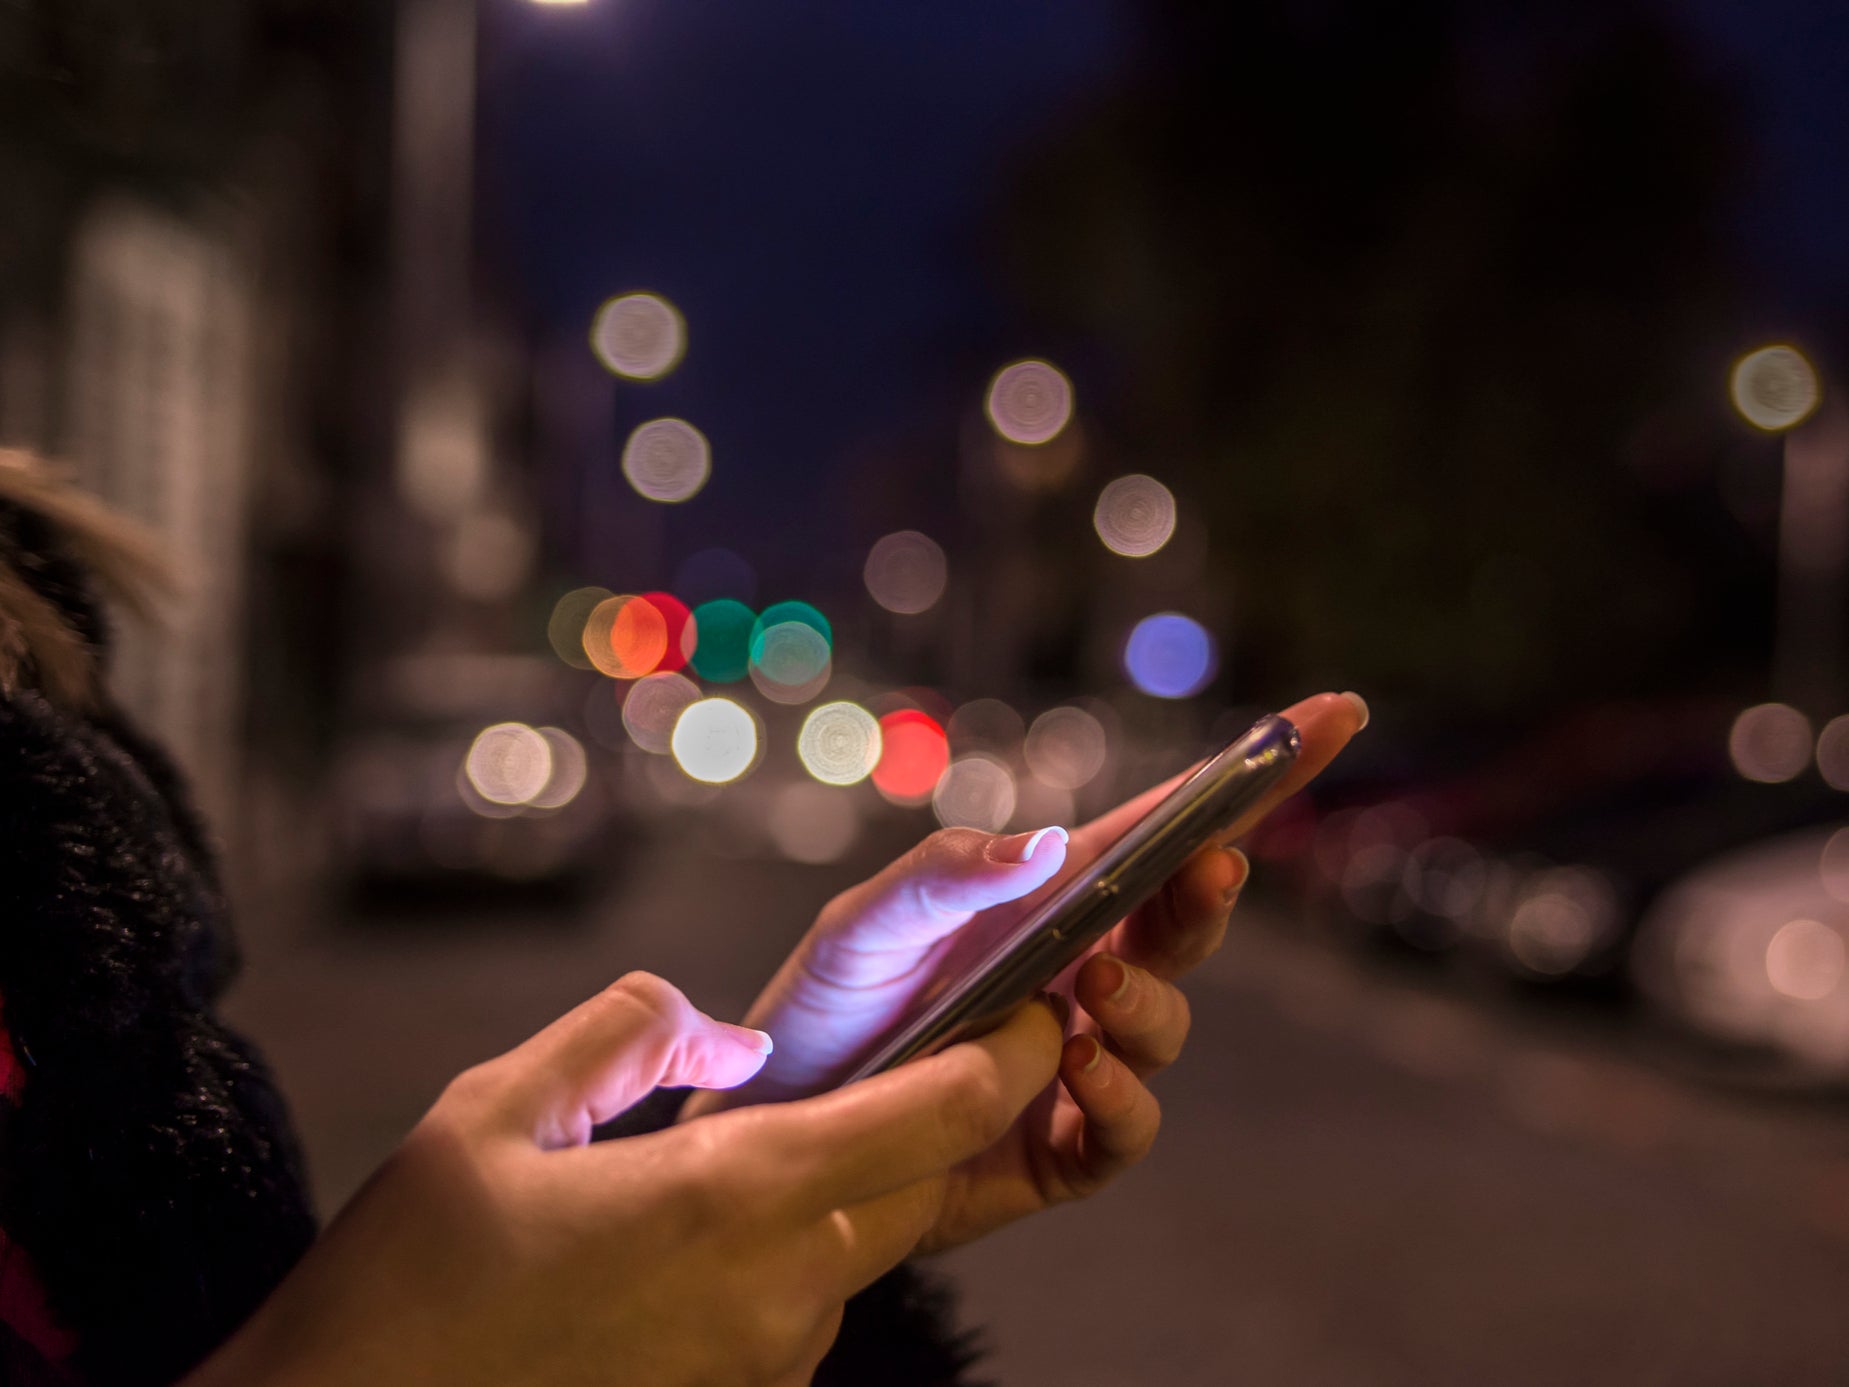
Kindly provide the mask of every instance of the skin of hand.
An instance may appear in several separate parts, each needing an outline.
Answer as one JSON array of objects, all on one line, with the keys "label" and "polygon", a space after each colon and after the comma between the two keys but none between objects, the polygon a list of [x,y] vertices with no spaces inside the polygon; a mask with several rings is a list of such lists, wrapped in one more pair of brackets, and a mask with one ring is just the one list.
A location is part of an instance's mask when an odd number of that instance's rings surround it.
[{"label": "skin of hand", "polygon": [[[1301,732],[1301,750],[1287,775],[1216,843],[1199,851],[1154,898],[1127,916],[1054,982],[1050,992],[1069,1017],[1056,1083],[1050,1083],[997,1143],[952,1171],[940,1217],[919,1241],[921,1253],[956,1247],[1026,1214],[1093,1193],[1146,1155],[1156,1137],[1161,1111],[1144,1081],[1177,1058],[1189,1030],[1190,1008],[1174,981],[1218,949],[1248,868],[1243,854],[1225,848],[1326,766],[1368,719],[1359,697],[1326,692],[1283,711]],[[942,830],[871,879],[832,900],[747,1014],[747,1022],[776,1036],[777,1051],[757,1079],[731,1092],[695,1094],[683,1110],[683,1122],[753,1102],[774,1102],[821,1091],[837,1081],[872,1039],[886,1032],[961,940],[995,938],[1092,860],[1186,777],[1184,771],[1068,835],[1059,829],[1001,839],[970,829]]]},{"label": "skin of hand", "polygon": [[590,1144],[591,1130],[661,1085],[734,1086],[759,1072],[768,1037],[703,1016],[669,983],[640,972],[624,978],[509,1053],[462,1074],[241,1331],[185,1384],[189,1387],[327,1387],[376,1383],[546,1387],[620,1382],[638,1387],[778,1387],[807,1383],[836,1335],[845,1299],[905,1257],[937,1218],[949,1170],[996,1143],[1055,1074],[1060,1025],[1048,1004],[1029,1005],[993,1034],[850,1089],[783,1105],[750,1107],[638,1137]]}]

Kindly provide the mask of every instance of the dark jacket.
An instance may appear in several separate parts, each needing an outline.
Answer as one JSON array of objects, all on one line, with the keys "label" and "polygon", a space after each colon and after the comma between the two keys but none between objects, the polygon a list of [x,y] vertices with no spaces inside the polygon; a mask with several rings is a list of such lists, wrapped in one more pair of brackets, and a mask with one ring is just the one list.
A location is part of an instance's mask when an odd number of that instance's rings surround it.
[{"label": "dark jacket", "polygon": [[[0,1245],[42,1289],[46,1309],[76,1345],[60,1366],[0,1320],[0,1383],[171,1384],[226,1339],[288,1272],[316,1235],[299,1148],[283,1103],[254,1047],[219,1021],[213,1008],[235,970],[226,909],[205,835],[170,764],[100,695],[82,709],[46,698],[28,665],[0,684],[0,1005],[20,1080],[0,1093]],[[855,1298],[816,1383],[922,1387],[961,1383],[973,1351],[949,1326],[946,1293],[903,1266]],[[58,529],[28,507],[0,498],[0,564],[57,608],[81,641],[102,652],[106,622],[87,573]],[[612,1126],[633,1130],[670,1121],[677,1095],[663,1093]],[[9,633],[0,583],[0,647]]]}]

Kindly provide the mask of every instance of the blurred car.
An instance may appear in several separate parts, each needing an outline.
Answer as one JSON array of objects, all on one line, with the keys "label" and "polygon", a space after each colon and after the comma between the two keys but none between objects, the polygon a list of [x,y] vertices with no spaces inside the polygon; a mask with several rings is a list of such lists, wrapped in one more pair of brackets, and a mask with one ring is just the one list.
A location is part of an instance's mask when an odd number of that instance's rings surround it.
[{"label": "blurred car", "polygon": [[1366,938],[1433,955],[1473,957],[1525,982],[1590,984],[1622,994],[1629,991],[1628,960],[1638,921],[1669,885],[1717,856],[1779,833],[1841,819],[1849,803],[1812,773],[1778,784],[1746,782],[1727,761],[1727,729],[1733,708],[1701,702],[1676,705],[1638,704],[1601,707],[1523,741],[1469,771],[1447,776],[1417,774],[1333,776],[1290,816],[1272,825],[1254,847],[1295,864],[1296,883],[1305,906]]},{"label": "blurred car", "polygon": [[1849,1080],[1849,826],[1787,834],[1721,856],[1670,884],[1652,903],[1639,927],[1636,976],[1646,993],[1668,1013],[1710,1035],[1780,1053],[1805,1072]]},{"label": "blurred car", "polygon": [[368,713],[338,751],[333,780],[333,819],[339,859],[352,884],[363,891],[439,884],[574,885],[587,881],[605,862],[619,803],[601,754],[574,725],[583,702],[582,680],[551,662],[525,656],[448,655],[405,657],[381,667],[368,692]]}]

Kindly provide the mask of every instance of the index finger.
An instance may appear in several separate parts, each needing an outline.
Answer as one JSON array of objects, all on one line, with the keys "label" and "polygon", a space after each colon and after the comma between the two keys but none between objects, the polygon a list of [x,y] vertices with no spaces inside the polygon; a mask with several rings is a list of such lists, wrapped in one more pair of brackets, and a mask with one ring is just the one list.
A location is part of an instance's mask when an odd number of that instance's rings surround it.
[{"label": "index finger", "polygon": [[763,1125],[768,1157],[793,1173],[798,1211],[815,1215],[876,1198],[946,1171],[998,1142],[1028,1104],[1055,1079],[1064,1030],[1048,1005],[1038,1000],[1017,1009],[1003,1025],[987,1034],[832,1092],[754,1112]]},{"label": "index finger", "polygon": [[[1325,692],[1302,700],[1280,713],[1300,731],[1300,749],[1287,772],[1256,805],[1220,835],[1220,842],[1230,842],[1248,832],[1280,803],[1298,791],[1331,762],[1368,719],[1365,704],[1355,695]],[[1067,872],[1083,866],[1135,824],[1200,767],[1200,763],[1125,802],[1073,832],[1066,865]]]}]

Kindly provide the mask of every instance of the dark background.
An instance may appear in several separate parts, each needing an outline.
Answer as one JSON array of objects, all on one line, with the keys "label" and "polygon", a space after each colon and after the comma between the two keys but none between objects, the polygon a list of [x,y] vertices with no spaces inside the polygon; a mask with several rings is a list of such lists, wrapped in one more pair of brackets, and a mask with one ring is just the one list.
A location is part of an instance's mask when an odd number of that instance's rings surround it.
[{"label": "dark background", "polygon": [[[1849,837],[1844,621],[1849,423],[1839,400],[1849,296],[1849,10],[1791,1],[1219,5],[1195,0],[893,3],[454,0],[0,0],[0,442],[56,456],[165,540],[184,582],[163,627],[124,630],[117,686],[190,767],[227,844],[249,961],[231,1009],[270,1051],[297,1106],[326,1208],[345,1198],[455,1070],[515,1041],[627,968],[659,970],[717,1015],[737,1015],[822,902],[936,825],[933,809],[806,785],[792,746],[805,709],[700,680],[755,710],[765,753],[737,784],[702,788],[623,733],[620,684],[558,658],[547,629],[560,595],[583,586],[815,603],[833,624],[831,698],[948,716],[973,700],[1085,708],[1109,739],[1104,771],[1070,795],[1038,783],[1015,734],[981,744],[952,720],[950,752],[993,754],[1017,785],[1016,827],[1093,813],[1307,691],[1357,688],[1375,716],[1344,761],[1250,845],[1258,870],[1232,943],[1195,981],[1191,1053],[1160,1084],[1168,1125],[1152,1161],[1094,1204],[1011,1230],[951,1259],[1012,1383],[1835,1382],[1848,1360]],[[562,809],[497,812],[457,779],[473,736],[506,720],[559,728],[587,753],[587,781]],[[685,315],[686,357],[658,382],[613,377],[586,340],[600,303],[631,290],[661,294]],[[1073,382],[1074,422],[1037,451],[998,440],[981,409],[992,376],[1022,357],[1054,361]],[[1121,657],[1135,621],[1182,611],[1217,641],[1216,677],[1181,701],[1139,692]],[[684,416],[711,440],[712,479],[680,506],[638,496],[617,464],[632,428]],[[1822,405],[1787,433],[1753,428],[1729,398],[1734,363],[1768,343],[1798,347],[1820,381]],[[1177,499],[1176,538],[1149,559],[1114,556],[1091,531],[1099,488],[1126,472],[1158,477]],[[928,533],[946,552],[950,586],[926,613],[888,613],[861,582],[869,547],[897,529]],[[690,559],[730,550],[732,576],[693,594]],[[830,846],[782,830],[811,814],[841,830]]]}]

